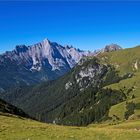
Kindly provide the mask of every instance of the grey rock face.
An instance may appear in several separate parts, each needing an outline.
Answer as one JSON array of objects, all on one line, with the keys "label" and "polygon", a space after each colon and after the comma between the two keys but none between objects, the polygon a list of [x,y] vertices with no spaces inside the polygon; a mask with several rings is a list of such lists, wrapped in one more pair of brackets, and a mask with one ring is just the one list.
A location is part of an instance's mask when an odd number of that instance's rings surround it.
[{"label": "grey rock face", "polygon": [[120,50],[123,48],[116,44],[109,44],[111,45],[106,45],[105,48],[102,49],[102,52],[110,52]]},{"label": "grey rock face", "polygon": [[[77,64],[82,57],[87,56],[91,54],[91,52],[79,50],[71,46],[63,46],[54,42],[49,41],[48,39],[44,39],[43,41],[34,45],[29,46],[21,45],[16,46],[16,47],[13,51],[9,52],[5,52],[4,54],[0,55],[0,81],[3,81],[0,83],[0,87],[3,88],[23,83],[27,85],[28,83],[28,85],[40,82],[41,81],[54,79],[62,75],[67,72]],[[7,80],[8,84],[4,84],[3,80]]]},{"label": "grey rock face", "polygon": [[[63,75],[67,72],[77,64],[80,65],[84,62],[86,61],[86,56],[95,56],[101,53],[119,50],[123,48],[115,44],[107,45],[105,48],[95,52],[85,51],[80,50],[75,48],[71,46],[63,46],[55,42],[52,42],[47,39],[44,39],[43,41],[36,44],[30,46],[22,45],[17,45],[13,51],[8,51],[3,54],[0,55],[0,89],[4,89],[10,87],[20,85],[29,85],[39,83],[43,81],[56,79],[58,77]],[[80,59],[83,58],[82,60]]]}]

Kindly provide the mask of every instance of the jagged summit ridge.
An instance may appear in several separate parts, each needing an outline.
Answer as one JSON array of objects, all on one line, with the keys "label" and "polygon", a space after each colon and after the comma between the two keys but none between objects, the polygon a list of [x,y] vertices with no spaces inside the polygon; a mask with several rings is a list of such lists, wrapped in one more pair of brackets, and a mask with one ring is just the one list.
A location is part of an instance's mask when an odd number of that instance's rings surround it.
[{"label": "jagged summit ridge", "polygon": [[109,45],[104,46],[106,47],[102,49],[102,52],[108,52],[117,51],[122,49],[122,47],[116,44],[113,44],[113,43]]},{"label": "jagged summit ridge", "polygon": [[42,82],[43,81],[49,80],[53,80],[63,75],[72,69],[81,59],[81,58],[85,58],[87,56],[93,56],[97,55],[101,52],[101,53],[107,50],[107,52],[110,51],[115,51],[117,50],[116,46],[110,47],[105,48],[104,51],[94,52],[80,50],[68,45],[64,46],[61,45],[55,42],[53,42],[47,39],[44,39],[44,40],[40,42],[33,45],[28,46],[26,45],[17,45],[13,51],[8,51],[3,54],[0,55],[0,80],[6,82],[1,82],[0,85],[0,89],[2,90],[12,86],[23,85],[30,85]]},{"label": "jagged summit ridge", "polygon": [[23,45],[17,45],[15,49],[11,52],[5,53],[10,59],[18,62],[19,63],[23,63],[24,60],[26,67],[30,69],[31,70],[35,70],[39,71],[43,68],[41,67],[48,67],[52,69],[53,70],[60,70],[62,66],[63,67],[67,67],[70,68],[74,67],[77,62],[84,56],[88,56],[91,52],[82,51],[71,46],[68,46],[68,45],[65,47],[56,43],[57,42],[52,42],[47,39],[42,40],[44,41],[38,43],[34,45],[29,46]]},{"label": "jagged summit ridge", "polygon": [[[63,75],[76,65],[82,57],[92,54],[91,52],[85,51],[80,50],[68,45],[64,46],[61,45],[55,42],[52,42],[47,39],[44,39],[44,40],[40,42],[33,45],[28,46],[26,45],[17,45],[13,51],[8,51],[3,54],[0,55],[0,67],[1,71],[0,73],[2,81],[3,79],[8,82],[6,85],[6,82],[0,84],[0,88],[7,88],[7,86],[11,85],[11,87],[14,83],[15,87],[17,84],[21,85],[26,84],[28,85],[40,82],[46,80],[50,80],[55,79],[60,76]],[[7,75],[6,77],[3,75]]]}]

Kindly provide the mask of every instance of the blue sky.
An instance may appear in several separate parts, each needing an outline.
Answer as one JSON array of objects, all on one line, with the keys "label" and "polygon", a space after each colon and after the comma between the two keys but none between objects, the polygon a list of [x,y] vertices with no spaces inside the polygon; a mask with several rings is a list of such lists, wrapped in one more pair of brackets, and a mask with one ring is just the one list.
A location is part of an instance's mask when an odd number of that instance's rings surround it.
[{"label": "blue sky", "polygon": [[98,1],[80,2],[81,1],[73,2],[75,1],[67,2],[66,1],[60,2],[35,2],[0,2],[0,53],[1,53],[7,50],[12,50],[17,44],[21,44],[30,45],[38,42],[46,38],[52,41],[55,41],[63,45],[69,44],[81,49],[88,50],[93,50],[101,48],[108,44],[112,43],[116,43],[120,45],[125,48],[135,46],[140,44],[140,2],[136,2],[117,1],[119,2],[104,1],[96,2]]}]

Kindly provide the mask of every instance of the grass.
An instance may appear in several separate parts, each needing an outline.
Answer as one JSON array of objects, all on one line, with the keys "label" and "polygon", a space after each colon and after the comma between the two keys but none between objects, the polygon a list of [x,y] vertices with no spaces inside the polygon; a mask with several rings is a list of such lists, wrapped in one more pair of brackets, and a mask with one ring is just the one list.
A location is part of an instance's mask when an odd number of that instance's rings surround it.
[{"label": "grass", "polygon": [[[133,89],[129,94],[127,101],[129,102],[132,101],[137,104],[138,103],[140,103],[140,72],[136,72],[132,78],[127,78],[129,79],[122,80],[118,83],[112,84],[108,86],[104,87],[105,88],[117,89],[118,90],[122,89],[127,91],[129,89],[133,87]],[[123,103],[120,103],[116,105],[112,106],[109,112],[109,115],[111,118],[114,114],[115,115],[121,119],[122,120],[124,120],[124,114],[126,110],[126,102],[121,102]],[[135,112],[133,116],[131,117],[134,118],[136,117],[137,119],[137,116],[140,116],[140,107],[139,107],[133,112]],[[135,98],[133,99],[131,99],[132,95],[135,95]],[[124,88],[125,86],[125,90]]]},{"label": "grass", "polygon": [[[99,55],[99,57],[102,62],[107,63],[114,65],[116,69],[119,73],[121,75],[123,75],[127,73],[127,72],[134,73],[134,76],[131,78],[127,78],[129,79],[122,80],[118,83],[117,83],[107,86],[108,88],[120,90],[120,89],[125,90],[132,88],[133,86],[133,89],[129,94],[127,101],[132,101],[131,98],[133,94],[135,97],[136,98],[132,100],[136,103],[139,103],[140,105],[140,62],[139,64],[140,58],[140,46],[136,46],[138,47],[127,49],[123,49],[125,50],[111,52],[107,53],[103,53]],[[125,102],[123,102],[116,105],[112,106],[109,112],[109,116],[112,117],[114,114],[122,120],[124,120],[124,114],[126,110]],[[139,106],[136,110],[135,108],[134,115],[131,117],[134,118],[140,115],[140,108]],[[137,66],[137,67],[135,66],[136,64]],[[106,88],[105,86],[104,88]],[[125,86],[125,89],[124,88]]]},{"label": "grass", "polygon": [[118,119],[124,120],[124,114],[126,110],[125,106],[125,102],[121,102],[123,103],[120,103],[116,105],[112,106],[109,112],[109,117],[113,117],[111,116],[116,115],[118,117],[120,118]]},{"label": "grass", "polygon": [[[104,61],[102,62],[106,62],[115,66],[118,71],[122,74],[126,73],[127,72],[136,72],[140,71],[140,66],[139,62],[140,58],[140,46],[136,46],[138,47],[126,49],[118,51],[111,52],[107,53],[103,53],[98,56]],[[138,62],[137,64],[137,68],[135,67],[135,63]]]},{"label": "grass", "polygon": [[[109,116],[112,117],[114,115],[115,115],[121,119],[119,120],[124,120],[125,118],[124,119],[124,114],[126,111],[126,106],[125,108],[126,102],[121,102],[123,103],[120,103],[116,105],[112,106],[109,112]],[[134,110],[134,114],[133,114],[131,118],[130,116],[131,119],[136,118],[138,118],[136,117],[140,115],[140,109],[139,108]],[[140,103],[140,98],[134,98],[136,99],[132,99],[128,101],[133,101],[137,106],[137,103]]]},{"label": "grass", "polygon": [[118,83],[112,84],[106,87],[113,89],[118,89],[116,90],[122,89],[125,85],[126,89],[128,89],[134,87],[133,92],[132,90],[131,95],[134,94],[136,98],[140,97],[140,72],[137,72],[137,74],[136,72],[132,78],[128,78],[124,80],[122,80]]},{"label": "grass", "polygon": [[133,140],[139,140],[140,138],[140,120],[131,121],[123,123],[116,125],[101,124],[97,125],[91,125],[87,127],[78,127],[64,126],[60,126],[49,124],[42,123],[35,121],[27,119],[19,118],[15,116],[6,116],[0,115],[0,140]]}]

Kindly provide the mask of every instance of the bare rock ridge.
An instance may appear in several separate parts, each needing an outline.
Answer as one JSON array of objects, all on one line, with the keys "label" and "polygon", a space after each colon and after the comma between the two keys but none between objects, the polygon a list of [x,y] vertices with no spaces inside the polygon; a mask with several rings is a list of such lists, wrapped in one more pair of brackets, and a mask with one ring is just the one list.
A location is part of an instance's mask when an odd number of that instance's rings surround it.
[{"label": "bare rock ridge", "polygon": [[21,63],[25,62],[26,69],[27,68],[31,70],[35,70],[40,71],[45,65],[45,67],[49,67],[52,71],[57,70],[59,70],[64,67],[70,68],[74,67],[77,62],[84,56],[86,56],[90,54],[91,52],[82,51],[71,46],[70,47],[68,46],[64,47],[54,42],[51,42],[47,39],[45,39],[41,42],[31,46],[27,46],[23,45],[16,46],[15,50],[6,54],[11,60],[16,61],[20,64]]},{"label": "bare rock ridge", "polygon": [[23,84],[28,85],[38,83],[42,81],[50,80],[55,79],[60,76],[66,73],[67,72],[77,64],[81,58],[85,56],[92,55],[92,53],[88,51],[83,51],[67,45],[65,47],[55,42],[52,42],[47,39],[44,39],[44,40],[36,44],[30,46],[22,45],[17,45],[13,51],[8,51],[1,55],[0,56],[0,81],[4,81],[6,82],[1,82],[0,85],[1,90],[8,87],[15,85],[19,85]]},{"label": "bare rock ridge", "polygon": [[115,44],[112,44],[107,46],[103,49],[99,51],[94,52],[79,50],[81,49],[77,49],[72,46],[63,46],[55,42],[52,42],[47,39],[44,39],[44,40],[36,44],[30,46],[22,45],[17,45],[13,51],[8,51],[3,54],[0,55],[0,91],[2,91],[6,88],[19,85],[30,85],[39,83],[43,81],[51,80],[55,79],[60,76],[64,75],[67,72],[77,64],[81,58],[88,56],[93,56],[103,52],[115,51],[121,49],[121,47]]},{"label": "bare rock ridge", "polygon": [[104,52],[108,52],[117,51],[122,49],[123,48],[116,44],[109,44],[111,45],[106,45],[105,48],[104,48],[100,51]]}]

